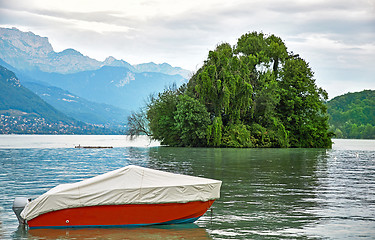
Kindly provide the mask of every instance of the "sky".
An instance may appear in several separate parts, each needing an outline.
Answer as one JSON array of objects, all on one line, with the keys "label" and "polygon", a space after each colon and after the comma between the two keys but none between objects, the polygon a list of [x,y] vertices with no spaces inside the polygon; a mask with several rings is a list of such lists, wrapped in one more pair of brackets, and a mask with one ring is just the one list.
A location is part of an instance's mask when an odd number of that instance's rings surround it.
[{"label": "sky", "polygon": [[278,36],[284,41],[289,51],[298,54],[309,63],[315,74],[316,84],[327,91],[330,99],[341,94],[369,89],[375,90],[375,0],[182,0],[63,0],[0,0],[0,27],[15,27],[23,31],[30,31],[43,37],[47,37],[56,52],[72,48],[92,58],[102,61],[109,56],[124,60],[132,64],[151,62],[160,63],[166,62],[176,67],[181,67],[194,72],[201,67],[210,50],[214,50],[218,44],[225,42],[235,45],[239,37],[246,33],[255,31]]}]

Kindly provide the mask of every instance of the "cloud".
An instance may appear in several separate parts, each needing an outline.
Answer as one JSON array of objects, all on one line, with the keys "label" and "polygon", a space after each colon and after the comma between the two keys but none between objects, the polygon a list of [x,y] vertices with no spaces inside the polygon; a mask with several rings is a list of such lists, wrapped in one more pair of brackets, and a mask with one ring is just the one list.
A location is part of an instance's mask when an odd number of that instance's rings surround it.
[{"label": "cloud", "polygon": [[120,12],[113,11],[83,12],[64,12],[55,10],[37,9],[21,8],[19,9],[1,9],[1,11],[4,15],[13,16],[18,16],[18,20],[24,22],[27,20],[33,22],[38,22],[38,25],[42,25],[51,26],[51,25],[60,26],[64,25],[65,28],[69,28],[81,30],[93,31],[101,33],[110,32],[128,32],[133,28],[127,24],[132,22],[122,17],[115,17]]},{"label": "cloud", "polygon": [[[117,0],[96,1],[92,0],[29,0],[27,4],[20,0],[0,0],[0,25],[10,27],[14,26],[49,38],[54,48],[60,51],[66,48],[74,48],[89,56],[101,60],[110,55],[127,61],[133,64],[152,61],[160,63],[165,62],[193,70],[200,66],[206,58],[209,50],[214,49],[216,45],[222,42],[228,42],[233,45],[242,34],[252,31],[260,31],[277,35],[284,40],[289,50],[299,54],[309,62],[316,74],[317,81],[321,86],[331,88],[334,82],[350,81],[353,76],[363,79],[364,86],[374,86],[373,79],[365,80],[375,74],[372,64],[375,60],[374,52],[375,44],[375,2],[368,0],[240,0],[227,1],[221,0],[192,0],[188,1],[172,0],[141,0],[137,1]],[[328,91],[337,92],[340,86]]]}]

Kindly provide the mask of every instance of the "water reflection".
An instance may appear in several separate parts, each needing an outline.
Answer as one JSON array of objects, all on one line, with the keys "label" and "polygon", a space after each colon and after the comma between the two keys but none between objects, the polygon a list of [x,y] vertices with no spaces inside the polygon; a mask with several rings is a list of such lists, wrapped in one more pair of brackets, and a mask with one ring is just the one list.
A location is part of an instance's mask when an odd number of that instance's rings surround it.
[{"label": "water reflection", "polygon": [[182,224],[178,225],[167,225],[165,226],[161,225],[148,227],[134,228],[94,228],[72,229],[25,229],[25,227],[20,227],[14,232],[13,237],[15,239],[20,239],[24,238],[29,239],[102,239],[144,239],[197,239],[202,240],[207,239],[211,239],[205,229],[200,227],[195,224]]}]

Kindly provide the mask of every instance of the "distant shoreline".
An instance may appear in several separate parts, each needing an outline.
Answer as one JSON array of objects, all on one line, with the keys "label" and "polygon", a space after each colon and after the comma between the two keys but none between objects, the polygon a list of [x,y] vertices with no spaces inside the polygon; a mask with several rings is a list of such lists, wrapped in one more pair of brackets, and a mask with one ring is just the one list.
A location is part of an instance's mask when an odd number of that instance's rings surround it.
[{"label": "distant shoreline", "polygon": [[[30,134],[0,134],[0,149],[11,149],[34,148],[71,148],[73,149],[77,146],[91,146],[96,147],[100,146],[105,147],[111,146],[113,148],[136,147],[146,148],[155,147],[161,147],[160,142],[152,140],[146,136],[140,136],[131,141],[129,135],[44,135],[38,134],[34,135]],[[361,151],[367,150],[370,151],[375,151],[375,139],[332,139],[333,143],[332,149],[327,149],[328,151],[335,150],[341,150],[345,148],[346,150]],[[91,148],[92,150],[96,149],[100,150],[100,148]]]},{"label": "distant shoreline", "polygon": [[156,147],[160,146],[160,142],[152,140],[146,136],[140,136],[132,140],[131,140],[129,135],[43,135],[21,134],[10,134],[8,135],[0,135],[0,149],[9,149],[32,148],[71,148],[73,149],[77,146],[110,146],[114,148],[129,147]]}]

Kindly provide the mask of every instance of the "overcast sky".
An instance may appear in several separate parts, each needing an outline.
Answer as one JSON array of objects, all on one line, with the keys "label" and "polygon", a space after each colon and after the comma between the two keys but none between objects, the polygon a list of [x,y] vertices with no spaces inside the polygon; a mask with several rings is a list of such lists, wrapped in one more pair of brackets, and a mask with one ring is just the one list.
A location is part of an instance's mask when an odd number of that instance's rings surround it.
[{"label": "overcast sky", "polygon": [[67,48],[73,48],[88,56],[101,61],[110,56],[135,64],[149,62],[161,63],[165,62],[194,71],[198,69],[206,58],[209,50],[213,50],[218,43],[227,42],[233,45],[242,34],[254,31],[277,35],[284,40],[289,51],[297,53],[309,63],[315,73],[316,83],[328,92],[330,98],[349,92],[360,91],[364,89],[375,89],[375,0],[182,0],[107,0],[103,1],[91,0],[0,0],[0,27],[15,27],[23,31],[30,31],[44,37],[48,37],[55,51],[59,52]]}]

